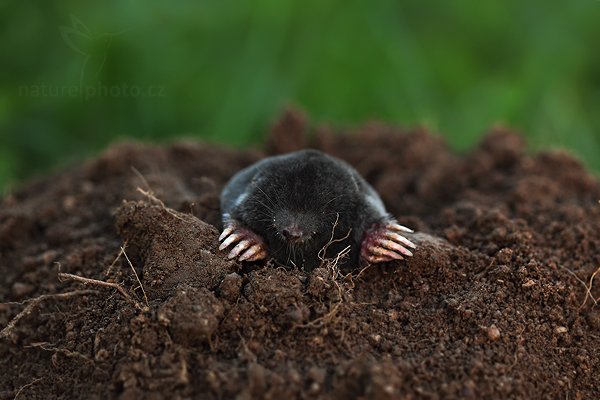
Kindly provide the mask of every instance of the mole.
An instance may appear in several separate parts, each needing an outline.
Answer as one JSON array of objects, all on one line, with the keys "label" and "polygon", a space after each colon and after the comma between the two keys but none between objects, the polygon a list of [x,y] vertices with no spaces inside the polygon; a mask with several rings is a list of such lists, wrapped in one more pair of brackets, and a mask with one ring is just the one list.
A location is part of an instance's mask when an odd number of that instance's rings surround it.
[{"label": "mole", "polygon": [[223,229],[219,250],[230,249],[227,258],[242,261],[257,261],[271,256],[277,263],[287,267],[297,267],[309,271],[319,266],[326,259],[337,258],[338,265],[346,269],[354,269],[363,264],[386,262],[412,256],[411,250],[417,247],[402,234],[413,230],[399,224],[386,210],[380,197],[352,166],[339,159],[316,150],[309,149],[265,158],[236,173],[225,186],[220,197]]}]

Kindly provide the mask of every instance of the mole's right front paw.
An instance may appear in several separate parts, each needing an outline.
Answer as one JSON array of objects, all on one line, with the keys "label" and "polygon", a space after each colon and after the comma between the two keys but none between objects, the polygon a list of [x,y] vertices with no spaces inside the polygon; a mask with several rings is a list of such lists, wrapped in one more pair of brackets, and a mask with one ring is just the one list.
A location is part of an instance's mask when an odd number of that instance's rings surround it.
[{"label": "mole's right front paw", "polygon": [[227,256],[228,259],[232,259],[239,256],[239,261],[256,261],[266,258],[267,254],[267,247],[262,238],[247,228],[243,227],[236,223],[228,223],[218,239],[222,242],[218,250],[223,250],[235,244]]},{"label": "mole's right front paw", "polygon": [[412,230],[401,225],[392,220],[381,224],[376,224],[366,231],[364,235],[361,247],[361,259],[371,263],[377,263],[404,259],[404,256],[412,257],[413,253],[407,249],[409,248],[415,249],[416,245],[398,232],[413,232]]}]

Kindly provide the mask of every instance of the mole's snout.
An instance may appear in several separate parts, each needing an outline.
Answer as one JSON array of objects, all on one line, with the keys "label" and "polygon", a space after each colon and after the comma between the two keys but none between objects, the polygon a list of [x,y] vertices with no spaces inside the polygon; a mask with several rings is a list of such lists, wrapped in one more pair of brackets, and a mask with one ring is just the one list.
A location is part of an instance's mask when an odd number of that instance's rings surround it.
[{"label": "mole's snout", "polygon": [[282,229],[282,234],[287,241],[293,242],[302,241],[305,237],[305,232],[297,225],[293,224],[286,227]]}]

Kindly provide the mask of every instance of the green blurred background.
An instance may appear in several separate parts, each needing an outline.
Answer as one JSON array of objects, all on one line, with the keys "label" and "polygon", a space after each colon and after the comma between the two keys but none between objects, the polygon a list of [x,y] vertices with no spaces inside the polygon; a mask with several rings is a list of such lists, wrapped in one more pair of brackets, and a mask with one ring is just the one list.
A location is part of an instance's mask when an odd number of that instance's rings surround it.
[{"label": "green blurred background", "polygon": [[132,137],[159,142],[175,136],[192,136],[239,146],[260,143],[273,120],[286,105],[294,104],[305,110],[311,119],[343,126],[375,118],[406,126],[425,125],[444,136],[455,149],[466,150],[495,122],[502,122],[526,134],[532,149],[563,146],[573,150],[597,172],[600,168],[600,0],[580,0],[555,2],[507,0],[501,2],[449,1],[344,1],[316,0],[294,1],[268,0],[240,1],[142,1],[120,0],[97,2],[39,0],[28,2],[0,0],[0,187],[7,188],[29,177],[93,155],[117,138]]}]

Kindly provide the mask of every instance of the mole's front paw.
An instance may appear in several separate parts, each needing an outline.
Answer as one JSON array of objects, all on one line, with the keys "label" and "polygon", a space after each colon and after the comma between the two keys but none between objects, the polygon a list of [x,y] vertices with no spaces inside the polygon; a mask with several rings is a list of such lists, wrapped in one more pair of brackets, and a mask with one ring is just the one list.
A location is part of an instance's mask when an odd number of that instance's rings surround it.
[{"label": "mole's front paw", "polygon": [[361,259],[373,263],[385,262],[405,258],[402,256],[413,256],[412,252],[408,250],[408,247],[415,249],[416,245],[397,232],[413,232],[412,230],[396,223],[395,220],[381,224],[376,224],[366,231],[363,238],[361,246]]},{"label": "mole's front paw", "polygon": [[267,248],[262,238],[250,230],[234,222],[233,222],[226,225],[224,230],[218,239],[223,242],[219,245],[219,250],[225,249],[232,245],[235,245],[228,254],[227,258],[232,259],[239,256],[239,261],[255,261],[266,258],[267,254]]}]

